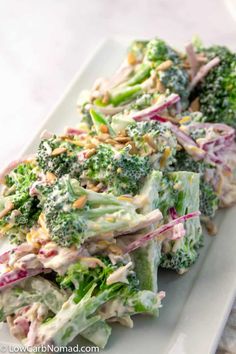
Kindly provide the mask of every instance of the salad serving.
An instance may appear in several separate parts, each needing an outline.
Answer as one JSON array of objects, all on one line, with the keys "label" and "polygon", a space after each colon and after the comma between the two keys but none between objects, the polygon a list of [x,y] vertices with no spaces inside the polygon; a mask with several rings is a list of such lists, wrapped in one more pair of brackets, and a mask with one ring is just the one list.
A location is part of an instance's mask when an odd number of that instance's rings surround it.
[{"label": "salad serving", "polygon": [[27,347],[48,345],[64,346],[83,337],[101,348],[106,346],[112,329],[111,324],[117,322],[129,328],[133,327],[133,314],[144,314],[158,316],[165,289],[158,289],[157,274],[159,266],[183,274],[194,264],[204,243],[202,228],[204,224],[209,234],[217,234],[214,217],[218,209],[231,206],[236,200],[236,151],[235,138],[236,116],[236,55],[224,46],[204,47],[198,39],[186,46],[185,52],[180,52],[161,39],[155,39],[148,41],[134,41],[130,46],[126,57],[120,67],[110,79],[98,78],[92,88],[80,93],[77,107],[79,114],[77,127],[68,127],[60,136],[47,131],[42,133],[41,140],[36,154],[13,161],[1,171],[0,226],[1,237],[9,240],[12,246],[0,256],[0,322],[7,322],[11,333]]}]

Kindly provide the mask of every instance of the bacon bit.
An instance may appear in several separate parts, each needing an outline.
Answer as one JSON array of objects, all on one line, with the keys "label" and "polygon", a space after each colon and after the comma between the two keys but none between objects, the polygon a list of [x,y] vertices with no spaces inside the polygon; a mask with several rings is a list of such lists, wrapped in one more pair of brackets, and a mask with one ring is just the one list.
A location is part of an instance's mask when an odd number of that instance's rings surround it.
[{"label": "bacon bit", "polygon": [[94,148],[92,149],[88,151],[87,151],[85,156],[86,158],[90,158],[92,156],[96,153],[96,149]]},{"label": "bacon bit", "polygon": [[104,124],[101,124],[100,128],[100,132],[105,134],[109,132],[109,131],[108,127]]},{"label": "bacon bit", "polygon": [[135,53],[129,52],[127,58],[128,64],[133,65],[135,65],[137,62],[136,56],[133,54]]},{"label": "bacon bit", "polygon": [[57,156],[67,151],[68,150],[64,147],[60,147],[56,148],[52,151],[51,156]]},{"label": "bacon bit", "polygon": [[165,71],[169,69],[173,64],[174,63],[170,60],[167,60],[165,61],[159,65],[156,69],[156,71]]},{"label": "bacon bit", "polygon": [[200,110],[200,104],[199,97],[196,97],[192,102],[190,106],[190,107],[193,112],[196,112]]},{"label": "bacon bit", "polygon": [[14,208],[14,204],[12,202],[8,202],[5,208],[6,209],[3,209],[0,213],[0,219],[1,219],[5,216]]},{"label": "bacon bit", "polygon": [[87,201],[87,197],[88,196],[84,195],[80,197],[73,203],[73,208],[80,209],[84,207]]},{"label": "bacon bit", "polygon": [[48,171],[47,173],[46,171],[46,182],[50,184],[54,184],[56,182],[57,178],[54,174]]},{"label": "bacon bit", "polygon": [[155,148],[157,148],[155,143],[153,139],[149,134],[145,134],[143,138],[144,138],[144,140],[149,146],[155,150],[157,149]]}]

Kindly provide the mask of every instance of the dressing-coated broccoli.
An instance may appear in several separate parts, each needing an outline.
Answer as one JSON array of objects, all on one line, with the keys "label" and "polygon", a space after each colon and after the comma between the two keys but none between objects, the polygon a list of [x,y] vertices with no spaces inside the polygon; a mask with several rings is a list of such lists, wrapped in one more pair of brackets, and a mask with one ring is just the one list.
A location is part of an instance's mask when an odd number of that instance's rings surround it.
[{"label": "dressing-coated broccoli", "polygon": [[220,59],[220,63],[210,71],[198,88],[197,93],[199,94],[200,104],[200,109],[207,118],[208,122],[215,122],[224,123],[236,127],[236,54],[231,52],[228,48],[220,46],[213,46],[202,50],[209,60],[219,56]]}]

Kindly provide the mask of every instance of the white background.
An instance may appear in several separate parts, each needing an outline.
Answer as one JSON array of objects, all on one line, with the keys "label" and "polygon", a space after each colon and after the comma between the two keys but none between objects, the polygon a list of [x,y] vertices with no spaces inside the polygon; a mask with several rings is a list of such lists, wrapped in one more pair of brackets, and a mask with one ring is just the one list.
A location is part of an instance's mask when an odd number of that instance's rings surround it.
[{"label": "white background", "polygon": [[224,43],[236,48],[236,24],[232,7],[229,3],[234,4],[236,0],[134,0],[0,0],[0,166],[16,156],[29,139],[32,133],[37,130],[42,121],[61,95],[68,84],[87,57],[101,39],[115,35],[122,36],[130,36],[138,38],[158,36],[166,39],[175,44],[185,44],[193,35],[197,34],[207,43]]}]

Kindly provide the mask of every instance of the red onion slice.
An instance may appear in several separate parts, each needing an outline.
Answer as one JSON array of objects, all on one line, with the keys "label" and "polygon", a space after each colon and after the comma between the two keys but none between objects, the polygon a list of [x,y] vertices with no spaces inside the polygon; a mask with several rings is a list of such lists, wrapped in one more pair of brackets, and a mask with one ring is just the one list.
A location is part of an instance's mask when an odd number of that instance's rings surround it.
[{"label": "red onion slice", "polygon": [[201,213],[198,211],[196,211],[177,218],[151,232],[150,232],[143,236],[139,239],[129,244],[125,250],[125,254],[131,252],[140,247],[144,245],[149,241],[157,237],[170,230],[176,225],[183,222],[196,217],[200,216]]}]

